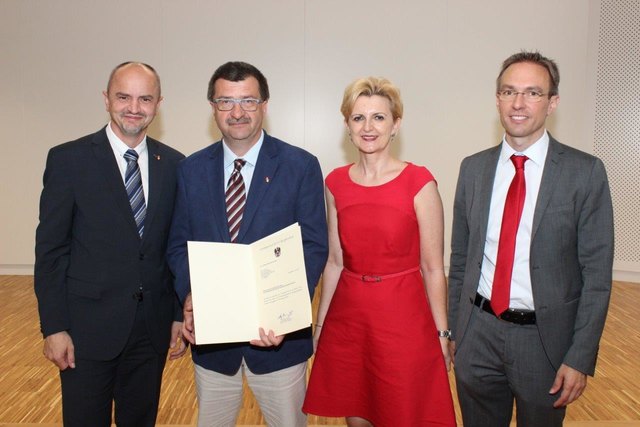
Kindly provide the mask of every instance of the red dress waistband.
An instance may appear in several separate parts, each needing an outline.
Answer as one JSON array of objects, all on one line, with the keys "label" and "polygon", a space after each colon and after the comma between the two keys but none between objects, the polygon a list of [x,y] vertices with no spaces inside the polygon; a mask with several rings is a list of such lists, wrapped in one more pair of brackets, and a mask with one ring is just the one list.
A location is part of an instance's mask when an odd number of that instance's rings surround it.
[{"label": "red dress waistband", "polygon": [[343,269],[343,273],[348,276],[356,278],[361,280],[364,282],[380,282],[384,280],[398,277],[413,273],[420,270],[419,266],[399,272],[390,274],[380,275],[375,275],[361,274],[355,273],[345,268]]}]

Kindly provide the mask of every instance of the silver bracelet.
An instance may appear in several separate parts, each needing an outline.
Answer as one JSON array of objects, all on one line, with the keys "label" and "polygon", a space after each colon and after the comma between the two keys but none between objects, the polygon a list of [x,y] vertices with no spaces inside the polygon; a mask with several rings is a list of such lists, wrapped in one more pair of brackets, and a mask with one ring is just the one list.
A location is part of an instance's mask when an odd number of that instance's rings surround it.
[{"label": "silver bracelet", "polygon": [[445,330],[438,330],[438,337],[450,339],[451,337],[451,330],[449,329]]}]

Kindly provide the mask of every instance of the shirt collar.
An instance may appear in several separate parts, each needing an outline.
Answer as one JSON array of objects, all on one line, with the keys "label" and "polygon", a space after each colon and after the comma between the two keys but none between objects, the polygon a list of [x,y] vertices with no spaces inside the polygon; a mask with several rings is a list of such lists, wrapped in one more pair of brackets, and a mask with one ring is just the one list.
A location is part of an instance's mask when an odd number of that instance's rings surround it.
[{"label": "shirt collar", "polygon": [[546,129],[542,136],[534,143],[523,152],[518,152],[511,147],[506,141],[505,136],[503,138],[499,162],[500,164],[508,162],[513,154],[525,155],[534,163],[539,166],[543,166],[545,161],[550,139]]},{"label": "shirt collar", "polygon": [[[262,129],[260,137],[254,146],[252,146],[246,154],[242,157],[247,163],[253,167],[255,167],[260,150],[264,140],[264,132]],[[239,158],[227,145],[223,138],[224,167],[226,168],[231,166],[235,160],[235,159]]]},{"label": "shirt collar", "polygon": [[[116,153],[123,157],[127,150],[132,148],[128,146],[114,133],[111,122],[110,121],[106,128],[107,136],[111,146]],[[142,140],[134,149],[139,155],[144,152],[147,148],[147,139],[145,134]]]}]

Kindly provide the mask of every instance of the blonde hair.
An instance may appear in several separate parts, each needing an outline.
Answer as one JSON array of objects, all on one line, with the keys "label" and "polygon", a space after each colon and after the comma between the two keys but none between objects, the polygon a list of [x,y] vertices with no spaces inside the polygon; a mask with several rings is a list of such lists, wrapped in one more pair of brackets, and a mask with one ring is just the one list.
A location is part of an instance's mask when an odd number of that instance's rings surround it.
[{"label": "blonde hair", "polygon": [[399,89],[386,78],[374,77],[367,77],[357,79],[350,84],[345,90],[342,103],[340,110],[346,122],[353,110],[354,105],[358,97],[363,96],[371,97],[375,95],[383,97],[389,100],[390,104],[390,108],[394,121],[402,117],[403,113],[403,106]]}]

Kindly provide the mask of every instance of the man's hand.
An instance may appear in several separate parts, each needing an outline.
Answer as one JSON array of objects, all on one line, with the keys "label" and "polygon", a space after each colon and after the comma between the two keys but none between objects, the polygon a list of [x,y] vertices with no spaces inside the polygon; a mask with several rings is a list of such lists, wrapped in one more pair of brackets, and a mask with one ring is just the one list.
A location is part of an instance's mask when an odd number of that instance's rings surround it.
[{"label": "man's hand", "polygon": [[177,359],[181,357],[186,353],[187,347],[186,341],[182,337],[182,330],[183,326],[182,322],[173,321],[171,329],[170,350],[169,349],[170,354],[169,359],[173,360]]},{"label": "man's hand", "polygon": [[262,347],[266,347],[277,346],[281,344],[285,335],[275,336],[272,330],[269,331],[269,334],[266,334],[263,328],[259,328],[259,332],[260,338],[259,340],[251,340],[250,343],[252,345]]},{"label": "man's hand", "polygon": [[556,408],[566,406],[579,398],[582,394],[587,384],[587,376],[584,374],[562,363],[557,373],[552,387],[549,391],[549,394],[555,394],[561,390],[562,390],[559,398],[555,401],[553,406]]},{"label": "man's hand", "polygon": [[183,307],[182,336],[190,343],[194,345],[196,344],[195,337],[194,323],[193,308],[192,297],[190,292],[186,298]]},{"label": "man's hand", "polygon": [[56,365],[60,370],[64,370],[68,368],[75,368],[75,359],[74,346],[70,336],[65,330],[57,333],[47,336],[44,341],[43,353],[45,357]]}]

